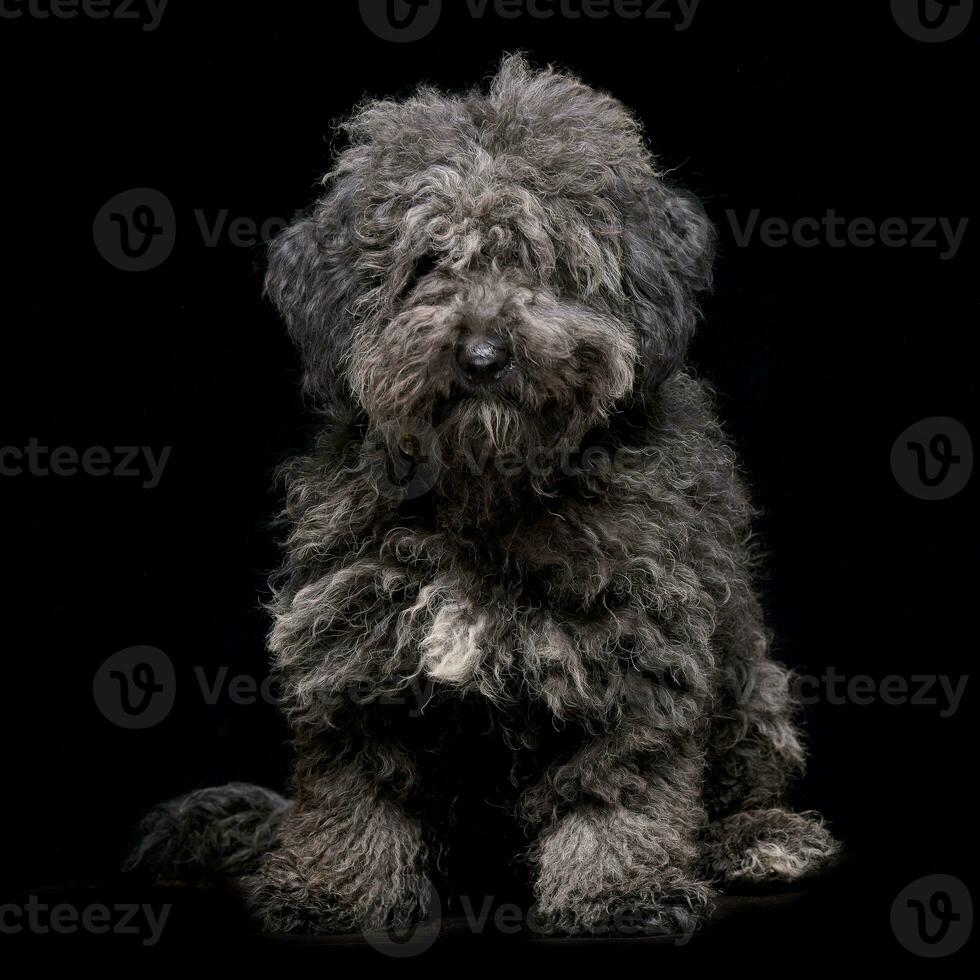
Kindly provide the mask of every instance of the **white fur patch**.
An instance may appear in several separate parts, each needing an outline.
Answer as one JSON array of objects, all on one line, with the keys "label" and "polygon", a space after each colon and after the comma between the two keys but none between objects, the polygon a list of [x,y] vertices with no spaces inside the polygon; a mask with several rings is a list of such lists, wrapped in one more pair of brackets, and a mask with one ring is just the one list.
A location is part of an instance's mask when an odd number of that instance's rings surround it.
[{"label": "white fur patch", "polygon": [[447,602],[439,608],[434,617],[429,631],[422,641],[421,648],[422,668],[431,678],[447,683],[463,686],[473,681],[484,654],[481,643],[486,623],[485,615],[475,611],[471,603],[463,600]]}]

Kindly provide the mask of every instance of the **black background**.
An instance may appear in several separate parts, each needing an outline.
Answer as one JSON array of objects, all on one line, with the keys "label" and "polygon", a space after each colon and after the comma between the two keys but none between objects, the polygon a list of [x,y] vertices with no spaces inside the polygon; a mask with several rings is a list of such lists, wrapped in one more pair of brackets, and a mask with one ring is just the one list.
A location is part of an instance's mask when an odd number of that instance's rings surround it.
[{"label": "black background", "polygon": [[[397,45],[372,34],[353,3],[171,3],[155,32],[118,20],[2,19],[5,286],[2,445],[173,447],[162,482],[147,490],[138,478],[1,476],[4,595],[3,890],[103,879],[116,867],[134,820],[152,802],[191,788],[239,778],[281,788],[287,771],[286,732],[271,704],[206,703],[193,670],[265,677],[263,581],[275,564],[273,469],[309,440],[314,421],[298,394],[298,362],[274,311],[261,297],[263,246],[205,245],[196,216],[283,220],[308,203],[331,157],[332,123],[365,95],[402,95],[423,80],[458,89],[487,76],[506,49],[569,67],[637,110],[663,165],[701,198],[720,231],[716,286],[691,357],[720,392],[720,407],[764,511],[758,530],[769,555],[764,594],[780,657],[804,674],[969,675],[976,654],[976,480],[948,501],[916,500],[893,479],[888,454],[902,430],[923,417],[952,416],[976,436],[976,145],[977,17],[957,39],[930,45],[903,34],[885,3],[803,3],[703,0],[686,32],[656,20],[470,17],[463,3],[447,2],[438,26],[425,39]],[[919,875],[939,871],[971,881],[974,847],[975,692],[969,683],[959,712],[944,719],[937,705],[835,704],[822,697],[805,712],[812,760],[793,802],[822,810],[864,867],[862,920],[840,922],[838,941],[898,951],[887,924],[890,898]],[[727,215],[820,219],[831,208],[846,219],[930,216],[972,220],[956,258],[940,259],[941,248],[738,245]],[[108,655],[137,643],[160,647],[177,667],[177,703],[165,722],[144,731],[124,731],[103,717],[92,698],[92,676]],[[125,273],[106,262],[93,243],[92,220],[109,197],[133,187],[158,188],[173,202],[177,247],[158,269]]]}]

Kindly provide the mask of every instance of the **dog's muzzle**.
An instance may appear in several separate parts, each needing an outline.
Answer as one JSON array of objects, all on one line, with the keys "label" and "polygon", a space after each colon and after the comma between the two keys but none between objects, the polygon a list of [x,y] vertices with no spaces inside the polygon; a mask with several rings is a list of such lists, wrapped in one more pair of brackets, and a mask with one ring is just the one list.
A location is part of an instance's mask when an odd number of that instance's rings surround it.
[{"label": "dog's muzzle", "polygon": [[472,333],[463,336],[457,343],[455,352],[457,363],[469,381],[475,384],[486,384],[498,378],[510,362],[510,351],[506,343],[498,338]]}]

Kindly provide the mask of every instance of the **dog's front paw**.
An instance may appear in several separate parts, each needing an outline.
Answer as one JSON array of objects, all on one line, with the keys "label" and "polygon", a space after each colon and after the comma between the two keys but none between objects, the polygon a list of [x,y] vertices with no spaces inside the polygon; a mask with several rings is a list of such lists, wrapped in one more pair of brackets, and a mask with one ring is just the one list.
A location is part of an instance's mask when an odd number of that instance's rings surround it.
[{"label": "dog's front paw", "polygon": [[709,887],[699,882],[690,882],[667,891],[644,891],[634,895],[600,896],[556,904],[540,900],[533,910],[533,921],[540,932],[556,934],[633,935],[690,935],[699,929],[704,919],[710,914],[712,893]]},{"label": "dog's front paw", "polygon": [[433,902],[434,888],[424,877],[412,874],[399,876],[385,881],[343,874],[320,861],[303,861],[287,850],[270,853],[256,872],[240,881],[247,906],[262,932],[273,934],[289,933],[324,934],[356,932],[372,933],[405,928],[425,919]]},{"label": "dog's front paw", "polygon": [[531,855],[536,865],[535,895],[537,919],[544,931],[560,933],[685,934],[693,932],[710,912],[712,888],[692,872],[693,844],[670,827],[653,821],[649,816],[620,807],[608,809],[586,807],[569,813],[537,841]]},{"label": "dog's front paw", "polygon": [[287,933],[324,934],[350,932],[358,927],[351,910],[343,906],[336,897],[316,883],[315,876],[302,874],[270,856],[255,873],[242,879],[241,883],[247,907],[259,928],[264,932],[272,935]]}]

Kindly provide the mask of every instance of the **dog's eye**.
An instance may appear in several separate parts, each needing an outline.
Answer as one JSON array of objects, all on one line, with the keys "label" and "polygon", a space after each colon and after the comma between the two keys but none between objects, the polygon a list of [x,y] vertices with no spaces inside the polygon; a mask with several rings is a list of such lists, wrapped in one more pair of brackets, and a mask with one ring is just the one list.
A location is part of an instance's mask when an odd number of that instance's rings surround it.
[{"label": "dog's eye", "polygon": [[413,267],[400,292],[402,296],[407,295],[417,284],[422,279],[434,271],[438,263],[437,257],[429,252],[417,258]]}]

